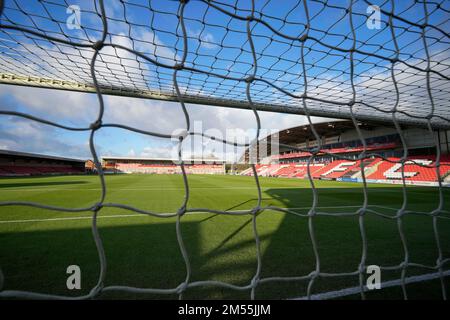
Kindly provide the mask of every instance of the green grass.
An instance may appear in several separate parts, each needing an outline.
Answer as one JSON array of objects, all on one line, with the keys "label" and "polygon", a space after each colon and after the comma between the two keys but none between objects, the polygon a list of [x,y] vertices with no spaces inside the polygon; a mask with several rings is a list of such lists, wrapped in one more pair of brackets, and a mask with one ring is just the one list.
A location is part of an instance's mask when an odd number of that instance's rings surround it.
[{"label": "green grass", "polygon": [[[98,257],[91,231],[91,212],[64,213],[23,206],[0,206],[0,265],[5,277],[4,290],[24,290],[69,295],[85,295],[96,283],[99,272]],[[155,218],[121,209],[103,208],[100,213],[98,225],[108,261],[105,285],[120,285],[157,288],[174,288],[186,278],[186,270],[177,242],[174,218]],[[182,217],[181,231],[189,255],[192,272],[190,281],[219,280],[238,285],[247,285],[256,272],[256,255],[251,216],[235,216],[200,213]],[[261,241],[262,268],[261,277],[306,275],[315,269],[315,256],[312,248],[307,218],[266,210],[257,216],[257,226]],[[0,179],[0,201],[29,201],[70,208],[87,207],[99,201],[101,193],[99,179],[95,176],[60,176],[62,177],[10,178]],[[185,194],[181,175],[118,175],[106,177],[107,189],[106,202],[114,202],[163,213],[175,212],[182,203]],[[313,218],[313,223],[322,272],[349,272],[357,270],[361,257],[362,248],[358,217],[317,216]],[[233,210],[249,209],[257,204],[257,191],[253,177],[192,175],[188,177],[190,190],[188,207]],[[405,258],[396,220],[383,218],[369,213],[364,218],[368,249],[366,263],[387,266],[399,264]],[[295,208],[296,212],[307,213],[314,198],[308,180],[261,178],[263,206],[271,205],[286,208]],[[437,250],[432,218],[418,215],[405,215],[402,220],[402,227],[407,240],[410,261],[430,265],[436,264]],[[363,204],[362,184],[325,181],[316,181],[319,211],[333,213],[354,212]],[[392,216],[403,204],[402,187],[377,184],[369,186],[368,195],[371,209]],[[308,282],[302,281],[290,281],[261,284],[256,291],[256,298],[287,298],[305,296]],[[434,210],[438,205],[439,196],[436,188],[422,187],[408,187],[407,210],[427,212]],[[189,288],[183,298],[249,298],[250,292],[212,287]],[[316,293],[358,286],[358,276],[333,278],[317,278],[311,290]],[[441,292],[439,280],[407,285],[409,298],[441,298]],[[72,264],[80,265],[82,272],[82,289],[76,292],[66,289],[66,267]],[[444,258],[450,258],[450,219],[438,219],[438,230]],[[177,298],[176,295],[137,295],[118,292],[102,293],[101,298],[147,298],[154,299]],[[368,298],[401,299],[402,295],[400,287],[368,293]],[[382,281],[399,278],[400,271],[383,271]],[[418,268],[408,268],[407,276],[433,271]],[[443,193],[445,210],[450,210],[450,189]],[[447,292],[450,292],[450,280],[446,277]]]}]

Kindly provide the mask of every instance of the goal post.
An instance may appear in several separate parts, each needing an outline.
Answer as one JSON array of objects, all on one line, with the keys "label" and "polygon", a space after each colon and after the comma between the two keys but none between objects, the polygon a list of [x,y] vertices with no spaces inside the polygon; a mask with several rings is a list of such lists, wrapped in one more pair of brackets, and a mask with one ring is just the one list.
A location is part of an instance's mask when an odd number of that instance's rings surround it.
[{"label": "goal post", "polygon": [[[445,1],[362,1],[330,2],[318,0],[287,0],[280,6],[278,1],[184,0],[167,2],[130,0],[116,1],[95,0],[73,6],[66,1],[0,0],[0,84],[94,93],[98,98],[98,117],[88,128],[70,127],[25,113],[10,111],[0,105],[0,115],[12,115],[68,130],[90,132],[89,146],[102,184],[101,198],[93,206],[76,209],[43,205],[35,202],[0,202],[0,206],[19,205],[64,212],[91,211],[93,234],[100,262],[100,272],[98,282],[88,295],[76,298],[93,298],[106,291],[121,291],[135,293],[180,294],[193,287],[210,286],[239,290],[249,290],[251,299],[262,284],[291,281],[304,281],[308,282],[306,298],[333,298],[346,295],[333,292],[319,296],[312,295],[314,284],[320,278],[337,278],[351,275],[359,277],[359,286],[347,292],[358,293],[365,299],[368,242],[364,222],[367,214],[378,214],[370,206],[363,160],[360,164],[364,202],[351,213],[358,218],[361,249],[361,260],[352,273],[326,273],[321,270],[317,239],[314,233],[314,225],[318,216],[330,216],[317,207],[319,196],[309,166],[322,148],[321,139],[315,130],[313,116],[351,120],[363,147],[357,158],[361,160],[377,155],[368,151],[364,137],[358,125],[359,121],[372,121],[394,126],[401,138],[404,155],[399,161],[403,189],[406,195],[405,165],[408,160],[408,149],[402,133],[404,126],[418,126],[430,131],[450,129],[450,46],[448,29],[450,5]],[[141,288],[121,286],[104,286],[107,261],[96,221],[99,212],[109,205],[104,201],[107,190],[101,164],[93,140],[94,133],[105,126],[123,128],[154,137],[170,139],[170,135],[104,122],[104,95],[110,95],[178,102],[185,115],[185,127],[179,138],[179,146],[189,135],[200,134],[191,131],[188,103],[252,110],[257,134],[253,146],[257,141],[261,127],[258,111],[305,115],[318,144],[310,151],[307,176],[311,185],[313,200],[307,213],[302,216],[306,220],[316,263],[310,273],[291,278],[280,277],[262,278],[261,241],[257,226],[259,213],[270,210],[291,214],[289,209],[261,205],[262,191],[255,165],[251,166],[258,197],[257,205],[250,210],[236,211],[204,210],[200,212],[227,215],[250,215],[254,234],[256,258],[255,274],[244,287],[212,280],[192,281],[188,249],[184,243],[181,222],[185,214],[200,211],[188,207],[189,190],[188,177],[181,162],[186,195],[184,204],[170,216],[176,217],[177,240],[186,269],[186,279],[174,288]],[[410,212],[406,210],[407,196],[403,206],[388,218],[397,223],[399,236],[404,250],[397,266],[385,266],[385,270],[398,270],[402,276],[387,285],[401,287],[404,299],[408,297],[407,283],[439,279],[442,298],[447,299],[445,279],[448,275],[450,258],[443,253],[438,224],[448,212],[444,208],[445,197],[439,171],[440,148],[436,142],[437,160],[433,166],[439,179],[437,207],[430,212]],[[425,265],[409,260],[407,241],[401,221],[409,214],[421,215],[432,220],[437,252],[436,265]],[[0,297],[39,298],[70,298],[49,293],[2,290]],[[407,278],[409,268],[422,268],[430,271],[431,278]],[[120,208],[157,217],[162,215],[115,203]],[[345,217],[347,213],[333,213],[335,217]],[[5,280],[0,272],[0,291]]]}]

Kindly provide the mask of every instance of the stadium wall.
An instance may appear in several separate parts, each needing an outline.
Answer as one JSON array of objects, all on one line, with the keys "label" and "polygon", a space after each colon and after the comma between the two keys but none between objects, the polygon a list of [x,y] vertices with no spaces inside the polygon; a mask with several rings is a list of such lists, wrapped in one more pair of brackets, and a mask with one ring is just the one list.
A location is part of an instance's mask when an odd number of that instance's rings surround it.
[{"label": "stadium wall", "polygon": [[[450,149],[449,144],[450,136],[449,131],[440,131],[433,135],[426,129],[418,128],[407,128],[403,130],[403,134],[406,143],[410,149],[418,148],[433,147],[435,146],[436,140],[439,140],[442,154],[448,154]],[[359,140],[358,132],[354,129],[353,129],[334,136],[322,137],[321,139],[322,145],[326,145],[336,143],[344,143]],[[390,135],[398,133],[395,128],[383,127],[378,127],[372,130],[367,130],[361,129],[361,133],[366,139]],[[308,140],[304,142],[295,144],[294,146],[301,148],[317,147],[317,141],[313,140]],[[280,148],[280,152],[284,152],[290,149],[286,147]]]},{"label": "stadium wall", "polygon": [[[371,138],[389,135],[399,133],[393,128],[383,127],[379,127],[372,130],[367,130],[361,129],[361,132],[364,138]],[[338,142],[348,142],[360,139],[357,132],[354,128],[341,134]]]},{"label": "stadium wall", "polygon": [[53,175],[84,174],[86,171],[84,160],[71,158],[53,156],[15,151],[7,150],[0,150],[0,176],[6,177],[19,176]]},{"label": "stadium wall", "polygon": [[[401,185],[403,182],[400,180],[377,179],[366,179],[367,184],[368,183],[388,184],[397,185]],[[425,186],[429,186],[438,187],[439,183],[437,182],[423,181],[415,181],[405,180],[405,184],[408,185]],[[340,178],[337,178],[336,181],[349,182],[361,183],[364,181],[360,178],[349,178],[344,177]],[[450,182],[443,181],[442,184],[443,187],[450,187]]]},{"label": "stadium wall", "polygon": [[[161,158],[139,158],[117,157],[102,157],[102,164],[105,173],[114,174],[182,174],[181,169],[176,160]],[[226,170],[224,161],[218,160],[204,160],[193,159],[183,161],[186,174],[225,174]]]}]

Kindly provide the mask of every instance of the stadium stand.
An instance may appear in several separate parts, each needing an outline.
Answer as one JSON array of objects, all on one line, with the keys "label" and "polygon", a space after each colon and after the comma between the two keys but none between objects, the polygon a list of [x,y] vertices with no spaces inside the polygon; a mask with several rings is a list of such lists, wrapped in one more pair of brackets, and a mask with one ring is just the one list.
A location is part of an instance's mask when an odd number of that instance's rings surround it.
[{"label": "stadium stand", "polygon": [[[405,162],[404,169],[404,174],[405,180],[411,181],[428,182],[432,182],[438,179],[436,170],[434,166],[436,162],[431,159],[410,159],[410,161]],[[395,161],[394,163],[385,161],[381,164],[375,172],[368,176],[368,179],[391,180],[402,180],[401,163],[398,163],[400,159],[396,158],[391,158],[388,160]],[[441,163],[439,172],[443,180],[450,174],[450,162],[444,159]]]},{"label": "stadium stand", "polygon": [[0,176],[21,176],[44,175],[76,174],[83,174],[85,171],[85,161],[83,160],[59,157],[44,155],[4,150],[0,150]]},{"label": "stadium stand", "polygon": [[[181,174],[181,168],[172,159],[158,158],[144,158],[122,157],[102,157],[102,164],[106,173],[126,173],[155,174]],[[208,161],[192,160],[186,162],[184,167],[187,174],[223,174],[225,173],[223,161]]]},{"label": "stadium stand", "polygon": [[[350,180],[358,181],[361,177],[360,161],[336,160],[329,163],[317,164],[310,165],[310,171],[313,179],[336,180]],[[386,160],[376,158],[364,160],[364,167],[366,179],[372,182],[378,182],[401,181],[402,179],[400,158],[389,158]],[[410,158],[405,164],[404,174],[405,180],[419,183],[437,182],[437,173],[435,167],[435,160],[429,159],[420,159]],[[305,178],[307,175],[307,164],[290,163],[288,164],[273,164],[257,165],[256,168],[258,175],[265,176],[291,178]],[[440,173],[442,181],[447,182],[450,178],[450,162],[447,157],[440,165]],[[241,175],[252,175],[251,168],[242,172]]]},{"label": "stadium stand", "polygon": [[[350,147],[325,149],[323,150],[327,152],[318,153],[318,155],[323,155],[327,153],[330,154],[338,154],[353,153],[357,153],[363,151],[362,145],[357,147]],[[384,150],[391,149],[395,149],[399,145],[396,143],[389,143],[385,144],[378,144],[368,145],[366,148],[367,151]],[[274,158],[281,159],[298,158],[311,156],[311,153],[307,152],[293,152],[295,153],[290,153],[279,155],[274,156]]]},{"label": "stadium stand", "polygon": [[[360,130],[366,138],[364,147],[350,120],[319,123],[315,125],[316,132],[321,138],[321,145],[320,150],[314,150],[318,145],[316,137],[307,125],[287,129],[268,137],[261,139],[266,143],[273,141],[273,137],[279,138],[275,140],[283,145],[277,153],[259,160],[265,164],[256,166],[257,173],[262,176],[268,176],[290,178],[308,178],[307,163],[314,153],[314,157],[309,167],[309,171],[313,179],[361,182],[363,178],[361,170],[361,163],[364,169],[364,175],[368,182],[393,183],[400,183],[402,179],[402,169],[401,158],[404,152],[403,145],[398,134],[391,128],[375,123],[359,123]],[[436,132],[434,137],[426,130],[413,127],[404,127],[404,134],[409,156],[404,164],[404,176],[407,184],[438,185],[438,176],[436,170],[436,139],[441,149],[439,174],[444,186],[450,186],[450,160],[448,140],[449,132]],[[368,156],[361,161],[358,156],[364,150]],[[253,175],[251,168],[240,173],[243,175]],[[247,149],[244,160],[249,153]],[[300,152],[297,148],[305,149]]]}]

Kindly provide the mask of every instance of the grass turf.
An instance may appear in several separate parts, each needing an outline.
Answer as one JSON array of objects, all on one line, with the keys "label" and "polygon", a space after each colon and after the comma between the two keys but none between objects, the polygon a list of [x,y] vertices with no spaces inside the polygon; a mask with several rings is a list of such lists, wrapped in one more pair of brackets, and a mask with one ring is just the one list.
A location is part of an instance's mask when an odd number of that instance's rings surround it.
[{"label": "grass turf", "polygon": [[[98,256],[91,232],[91,212],[66,213],[23,206],[0,206],[0,265],[5,277],[4,290],[24,290],[69,295],[85,295],[96,284],[99,272]],[[108,261],[105,285],[120,285],[157,288],[174,288],[186,278],[186,269],[177,243],[174,218],[155,218],[116,208],[103,208],[99,214],[98,225]],[[235,216],[200,213],[183,216],[181,228],[192,268],[190,281],[207,280],[219,280],[238,285],[247,285],[256,272],[256,255],[251,216]],[[258,215],[257,226],[261,241],[262,268],[260,277],[291,276],[305,275],[315,270],[315,256],[312,248],[307,218],[266,210]],[[90,206],[99,200],[101,192],[99,180],[97,176],[60,176],[32,178],[0,178],[0,201],[32,201],[44,204],[73,208]],[[106,202],[114,202],[163,213],[175,212],[182,203],[185,192],[181,175],[117,175],[106,177],[107,189]],[[349,272],[357,270],[361,257],[362,246],[358,217],[318,216],[313,218],[313,225],[318,246],[321,272]],[[253,177],[192,175],[188,177],[190,190],[188,207],[233,210],[249,209],[257,204],[257,191]],[[366,263],[387,266],[397,265],[405,258],[396,220],[383,218],[369,213],[363,217],[368,249]],[[308,180],[273,178],[260,178],[262,190],[262,206],[272,205],[307,213],[314,198]],[[402,227],[406,237],[410,262],[434,265],[438,255],[432,217],[408,214],[402,218]],[[319,211],[331,213],[354,212],[362,205],[364,198],[362,184],[326,181],[316,181]],[[375,184],[369,185],[368,194],[370,208],[391,216],[403,205],[403,195],[401,186]],[[261,284],[256,291],[256,298],[288,298],[305,296],[308,283],[304,281],[286,281]],[[431,212],[438,206],[439,195],[436,188],[422,187],[407,187],[407,210]],[[189,288],[184,294],[183,298],[249,298],[249,290],[239,291],[214,287]],[[316,278],[311,291],[317,293],[359,285],[357,276],[334,278]],[[439,279],[407,286],[409,298],[441,298]],[[66,267],[72,264],[80,265],[82,273],[82,290],[70,292],[66,287]],[[438,219],[438,231],[444,258],[450,258],[450,219]],[[177,298],[177,295],[132,294],[120,292],[102,293],[99,298]],[[402,298],[401,287],[368,292],[368,298]],[[382,281],[400,278],[400,271],[382,271]],[[445,210],[450,210],[450,189],[443,193]],[[407,276],[434,271],[410,267]],[[450,282],[447,276],[445,285],[450,292]]]}]

